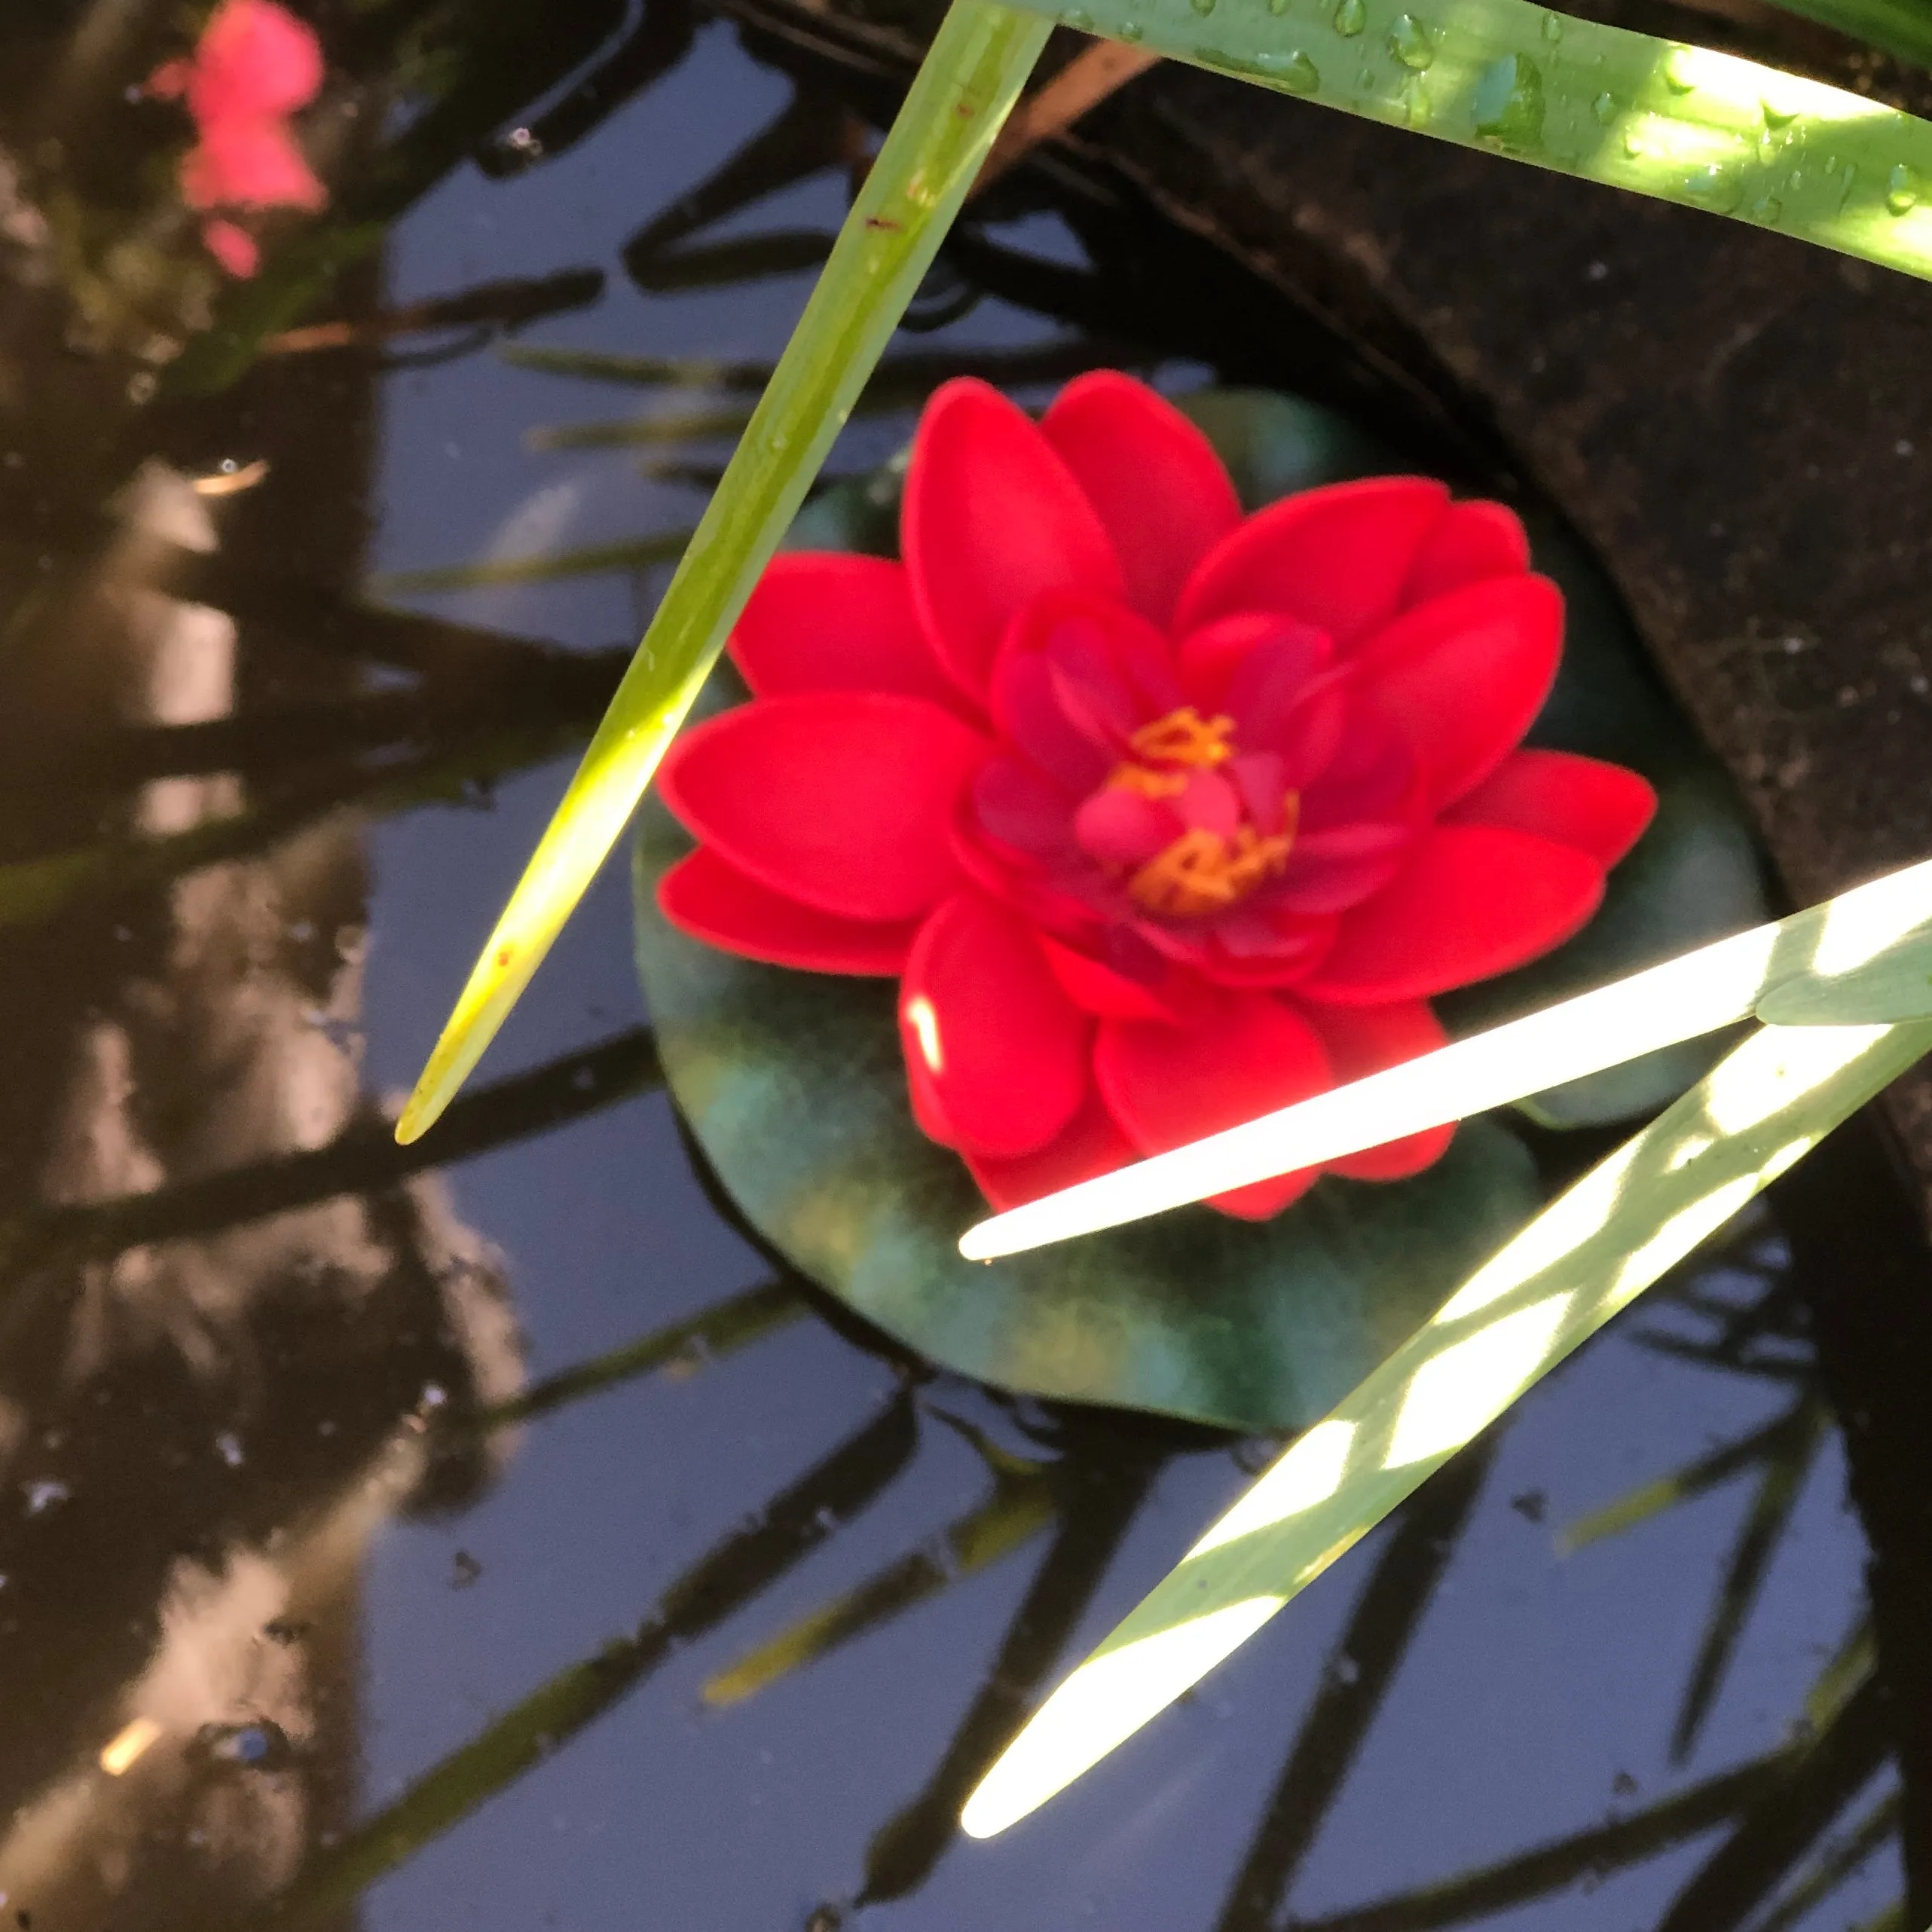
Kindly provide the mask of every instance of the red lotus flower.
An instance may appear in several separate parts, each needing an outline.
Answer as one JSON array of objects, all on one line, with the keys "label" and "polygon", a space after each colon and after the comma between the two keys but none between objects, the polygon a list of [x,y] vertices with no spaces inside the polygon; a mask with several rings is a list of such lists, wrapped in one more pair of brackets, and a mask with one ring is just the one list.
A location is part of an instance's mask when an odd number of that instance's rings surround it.
[{"label": "red lotus flower", "polygon": [[[148,91],[162,98],[184,98],[196,124],[198,140],[182,160],[179,178],[183,200],[195,210],[321,207],[328,194],[292,138],[286,118],[313,100],[323,83],[323,66],[319,42],[312,29],[271,0],[223,0],[208,21],[191,59],[167,63],[149,78]],[[254,237],[232,219],[216,218],[203,223],[203,240],[224,267],[238,277],[252,276],[259,261]]]},{"label": "red lotus flower", "polygon": [[[1655,807],[1650,786],[1621,766],[1518,744],[1548,692],[1561,651],[1563,607],[1510,511],[1408,476],[1313,489],[1243,519],[1227,475],[1201,433],[1142,384],[1103,371],[1070,384],[1038,425],[984,384],[954,381],[932,399],[915,439],[901,519],[903,564],[836,553],[781,555],[764,574],[731,640],[754,701],[689,730],[665,765],[662,795],[702,845],[664,877],[660,905],[685,932],[750,958],[818,971],[895,976],[913,1105],[925,1132],[962,1154],[991,1202],[1004,1207],[1289,1103],[1441,1043],[1429,997],[1524,964],[1580,928]],[[1333,1163],[1356,1179],[1394,1180],[1430,1164],[1449,1143],[1446,1127]],[[1237,1190],[1215,1204],[1250,1218],[1271,1215],[1313,1183],[1307,1171]]]}]

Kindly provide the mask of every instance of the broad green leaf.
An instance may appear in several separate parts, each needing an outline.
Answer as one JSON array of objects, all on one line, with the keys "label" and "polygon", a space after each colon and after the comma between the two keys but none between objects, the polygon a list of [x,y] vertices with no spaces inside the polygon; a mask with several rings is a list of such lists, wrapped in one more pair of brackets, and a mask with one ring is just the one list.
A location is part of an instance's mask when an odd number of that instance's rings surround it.
[{"label": "broad green leaf", "polygon": [[1696,1087],[1576,1184],[1468,1279],[1441,1310],[1289,1450],[1050,1699],[968,1801],[961,1822],[974,1836],[989,1836],[1026,1815],[1122,1742],[1223,1660],[1526,1390],[1932,1045],[1932,1021],[1891,1026],[1756,1032]]},{"label": "broad green leaf", "polygon": [[399,1139],[413,1140],[432,1123],[481,1056],[624,827],[720,653],[731,625],[793,517],[939,246],[1045,41],[1050,23],[986,0],[955,0],[845,222],[830,258],[606,717],[480,958],[396,1128]]},{"label": "broad green leaf", "polygon": [[1026,0],[1062,23],[1399,127],[1758,225],[1919,277],[1932,277],[1932,124],[1871,99],[1739,58],[1579,18],[1520,0],[1232,0],[1218,9],[1196,0],[1084,0],[1075,7]]},{"label": "broad green leaf", "polygon": [[959,1256],[956,1233],[984,1204],[961,1160],[922,1136],[910,1112],[891,983],[781,970],[726,954],[678,934],[656,909],[655,884],[690,842],[654,802],[640,821],[635,868],[639,972],[668,1082],[691,1131],[725,1188],[759,1232],[802,1272],[919,1353],[964,1374],[1023,1392],[1146,1409],[1253,1432],[1296,1427],[1316,1418],[1409,1332],[1463,1270],[1535,1211],[1539,1194],[1527,1154],[1503,1129],[1471,1122],[1436,1166],[1396,1186],[1325,1180],[1292,1209],[1265,1224],[1240,1223],[1203,1209],[1081,1246],[982,1267]]}]

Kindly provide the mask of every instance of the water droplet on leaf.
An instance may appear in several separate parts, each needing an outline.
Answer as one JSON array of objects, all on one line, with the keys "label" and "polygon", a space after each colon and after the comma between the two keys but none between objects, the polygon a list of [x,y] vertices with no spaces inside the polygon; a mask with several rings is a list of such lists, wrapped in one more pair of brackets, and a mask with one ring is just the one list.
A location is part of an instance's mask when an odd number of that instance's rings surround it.
[{"label": "water droplet on leaf", "polygon": [[1367,14],[1365,0],[1338,0],[1332,18],[1334,30],[1344,38],[1352,38],[1362,33],[1366,25]]},{"label": "water droplet on leaf", "polygon": [[1561,41],[1564,29],[1564,23],[1561,16],[1553,12],[1546,12],[1543,17],[1541,31],[1545,41],[1553,45]]},{"label": "water droplet on leaf", "polygon": [[1130,44],[1137,44],[1143,38],[1144,30],[1139,23],[1131,20],[1123,20],[1119,29],[1119,37],[1123,41]]},{"label": "water droplet on leaf", "polygon": [[1399,15],[1391,26],[1389,37],[1389,50],[1403,65],[1417,72],[1426,70],[1434,61],[1438,38],[1433,29],[1407,12]]},{"label": "water droplet on leaf", "polygon": [[1190,0],[1193,9],[1198,15],[1205,17],[1211,14],[1214,11],[1216,0]]},{"label": "water droplet on leaf", "polygon": [[1692,91],[1697,84],[1691,67],[1692,53],[1689,49],[1678,47],[1673,50],[1664,64],[1663,78],[1667,87],[1672,93],[1681,94]]},{"label": "water droplet on leaf", "polygon": [[1767,224],[1777,222],[1783,215],[1783,203],[1775,196],[1766,195],[1761,197],[1753,204],[1750,212],[1754,219]]},{"label": "water droplet on leaf", "polygon": [[1683,183],[1685,194],[1698,206],[1722,214],[1734,212],[1742,201],[1743,182],[1735,170],[1717,164],[1694,170]]},{"label": "water droplet on leaf", "polygon": [[1473,121],[1477,133],[1515,148],[1532,148],[1540,141],[1544,112],[1544,99],[1541,75],[1535,63],[1521,54],[1508,54],[1489,65],[1479,76],[1471,99]]},{"label": "water droplet on leaf", "polygon": [[1619,110],[1619,103],[1613,94],[1606,91],[1599,93],[1592,102],[1591,110],[1594,117],[1600,125],[1608,126],[1614,121]]},{"label": "water droplet on leaf", "polygon": [[1888,209],[1894,216],[1902,216],[1918,205],[1924,190],[1924,182],[1918,172],[1909,164],[1900,162],[1894,165],[1888,175],[1885,200]]}]

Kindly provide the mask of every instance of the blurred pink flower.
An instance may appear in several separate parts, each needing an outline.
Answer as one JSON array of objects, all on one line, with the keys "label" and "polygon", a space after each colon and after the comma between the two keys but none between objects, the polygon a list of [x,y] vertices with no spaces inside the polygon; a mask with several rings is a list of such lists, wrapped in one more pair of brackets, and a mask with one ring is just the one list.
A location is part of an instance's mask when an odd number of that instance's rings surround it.
[{"label": "blurred pink flower", "polygon": [[[180,163],[179,182],[183,200],[196,210],[320,208],[328,194],[295,143],[287,117],[313,99],[322,84],[324,63],[314,31],[272,0],[223,0],[209,20],[191,57],[167,63],[151,76],[147,90],[160,98],[183,99],[195,122],[198,139]],[[252,236],[232,220],[212,219],[203,226],[203,241],[224,268],[240,277],[254,274],[259,255]]]}]

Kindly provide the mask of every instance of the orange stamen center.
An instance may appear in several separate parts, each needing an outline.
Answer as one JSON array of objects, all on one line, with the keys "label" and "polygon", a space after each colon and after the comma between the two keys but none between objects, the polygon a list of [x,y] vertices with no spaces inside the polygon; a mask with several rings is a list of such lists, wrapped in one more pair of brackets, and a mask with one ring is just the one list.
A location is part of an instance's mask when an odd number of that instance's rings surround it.
[{"label": "orange stamen center", "polygon": [[[1292,792],[1284,799],[1285,820],[1281,831],[1264,836],[1249,824],[1239,825],[1230,838],[1200,826],[1190,829],[1133,872],[1126,890],[1136,903],[1150,913],[1174,918],[1198,917],[1222,911],[1284,870],[1293,842],[1299,810],[1299,796]],[[1136,757],[1117,766],[1107,782],[1153,799],[1176,796],[1186,790],[1191,771],[1216,768],[1234,756],[1233,719],[1222,714],[1204,720],[1193,707],[1186,705],[1138,729],[1128,741]]]}]

